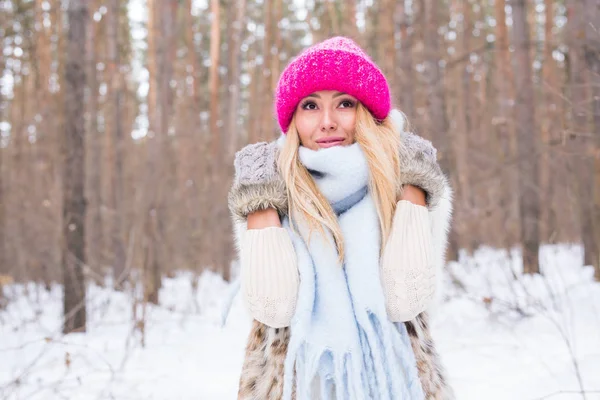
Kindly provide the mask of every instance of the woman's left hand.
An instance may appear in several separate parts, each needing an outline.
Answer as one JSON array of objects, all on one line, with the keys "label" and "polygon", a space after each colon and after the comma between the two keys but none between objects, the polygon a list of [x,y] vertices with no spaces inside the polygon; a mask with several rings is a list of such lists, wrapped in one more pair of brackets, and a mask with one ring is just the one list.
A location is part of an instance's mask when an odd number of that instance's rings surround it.
[{"label": "woman's left hand", "polygon": [[[419,136],[409,132],[402,132],[401,137],[401,143],[399,151],[400,171],[400,182],[401,187],[398,198],[402,200],[403,193],[401,193],[411,186],[421,189],[425,195],[425,200],[427,207],[431,208],[437,205],[444,192],[447,185],[447,179],[437,161],[436,157],[437,151],[433,146],[430,141],[424,139]],[[411,195],[413,190],[409,189],[407,196]]]},{"label": "woman's left hand", "polygon": [[406,200],[416,205],[426,206],[426,195],[424,191],[418,187],[408,184],[403,186],[398,197],[398,201],[402,200]]}]

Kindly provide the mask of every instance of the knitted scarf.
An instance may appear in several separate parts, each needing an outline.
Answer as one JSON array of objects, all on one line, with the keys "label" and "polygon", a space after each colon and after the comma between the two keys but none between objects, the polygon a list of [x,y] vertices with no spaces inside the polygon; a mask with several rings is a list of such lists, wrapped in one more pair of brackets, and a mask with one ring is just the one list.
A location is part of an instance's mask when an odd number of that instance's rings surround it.
[{"label": "knitted scarf", "polygon": [[[290,221],[286,216],[282,222],[292,238],[297,257],[301,282],[299,289],[297,308],[291,324],[291,336],[286,357],[284,376],[284,399],[290,399],[294,385],[298,400],[319,398],[360,400],[367,399],[424,399],[414,356],[404,323],[394,324],[388,320],[379,276],[380,232],[376,208],[368,190],[369,168],[359,144],[344,147],[340,146],[314,151],[304,147],[299,148],[299,159],[311,173],[319,189],[329,201],[337,215],[345,243],[345,258],[343,266],[339,264],[338,255],[331,233],[327,230],[325,236],[314,230],[308,243],[308,223],[297,216]],[[294,223],[295,231],[289,224]]]}]

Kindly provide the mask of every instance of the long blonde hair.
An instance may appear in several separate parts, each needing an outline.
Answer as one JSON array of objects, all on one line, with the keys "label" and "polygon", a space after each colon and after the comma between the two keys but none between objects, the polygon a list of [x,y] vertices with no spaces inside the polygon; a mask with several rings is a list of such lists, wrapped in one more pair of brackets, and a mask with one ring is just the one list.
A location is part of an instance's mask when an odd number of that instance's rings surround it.
[{"label": "long blonde hair", "polygon": [[[381,122],[375,120],[372,115],[362,104],[358,103],[356,116],[355,139],[365,154],[369,168],[369,191],[374,201],[378,215],[381,234],[381,249],[383,249],[390,233],[399,187],[399,158],[400,134],[395,128],[389,116]],[[336,215],[328,201],[320,191],[311,175],[299,160],[298,151],[300,141],[294,118],[289,127],[286,140],[278,160],[279,169],[286,184],[289,207],[289,216],[292,222],[297,216],[302,216],[308,223],[311,234],[315,229],[324,234],[324,226],[332,233],[341,264],[344,258],[344,241]],[[310,237],[304,239],[309,241]]]}]

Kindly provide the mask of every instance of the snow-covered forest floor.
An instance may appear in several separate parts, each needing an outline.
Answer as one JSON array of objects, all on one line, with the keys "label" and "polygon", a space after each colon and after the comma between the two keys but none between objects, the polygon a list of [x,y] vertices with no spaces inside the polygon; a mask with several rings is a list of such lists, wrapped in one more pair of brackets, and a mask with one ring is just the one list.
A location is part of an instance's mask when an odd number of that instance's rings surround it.
[{"label": "snow-covered forest floor", "polygon": [[[245,342],[250,324],[240,297],[236,296],[225,327],[220,325],[223,306],[232,289],[215,274],[203,273],[194,291],[191,274],[183,273],[173,278],[165,278],[159,306],[147,306],[142,337],[141,328],[141,305],[134,306],[132,292],[119,292],[93,285],[88,288],[88,333],[60,335],[62,301],[61,286],[53,286],[49,292],[39,285],[13,285],[3,288],[11,303],[0,314],[0,399],[78,399],[182,399],[206,400],[235,399]],[[445,278],[444,294],[433,320],[433,333],[458,400],[583,399],[582,386],[587,400],[600,399],[600,284],[592,281],[592,267],[582,267],[582,252],[579,246],[558,245],[544,247],[541,253],[543,276],[522,276],[519,262],[509,263],[506,252],[482,248],[472,257],[463,257],[460,263],[452,263]]]}]

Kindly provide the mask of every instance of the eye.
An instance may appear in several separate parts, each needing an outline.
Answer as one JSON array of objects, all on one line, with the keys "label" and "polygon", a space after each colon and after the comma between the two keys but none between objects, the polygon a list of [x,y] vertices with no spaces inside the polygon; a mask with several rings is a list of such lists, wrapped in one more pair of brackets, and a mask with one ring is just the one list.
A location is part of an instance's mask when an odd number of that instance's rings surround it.
[{"label": "eye", "polygon": [[344,100],[340,103],[340,107],[343,108],[350,108],[354,107],[354,102],[350,100]]},{"label": "eye", "polygon": [[310,100],[308,100],[303,103],[302,102],[301,108],[305,110],[316,110],[317,108],[317,106],[315,102]]}]

